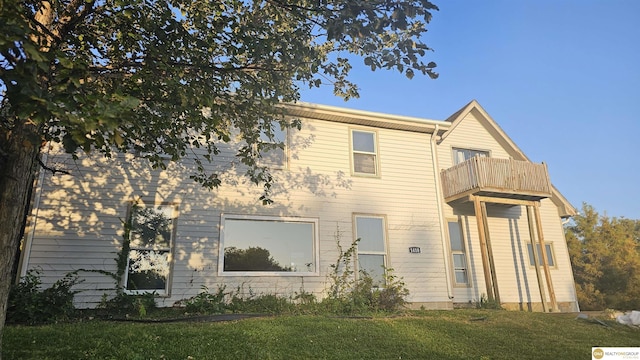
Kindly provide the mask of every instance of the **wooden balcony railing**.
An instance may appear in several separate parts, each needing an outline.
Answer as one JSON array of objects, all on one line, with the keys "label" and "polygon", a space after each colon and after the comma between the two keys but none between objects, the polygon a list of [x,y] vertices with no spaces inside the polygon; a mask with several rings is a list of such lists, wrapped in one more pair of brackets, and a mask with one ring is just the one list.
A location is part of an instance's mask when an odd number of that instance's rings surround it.
[{"label": "wooden balcony railing", "polygon": [[445,200],[449,202],[473,194],[482,194],[500,197],[533,200],[537,200],[551,196],[551,186],[546,165],[510,159],[501,159],[477,156],[473,158],[441,171],[441,181]]}]

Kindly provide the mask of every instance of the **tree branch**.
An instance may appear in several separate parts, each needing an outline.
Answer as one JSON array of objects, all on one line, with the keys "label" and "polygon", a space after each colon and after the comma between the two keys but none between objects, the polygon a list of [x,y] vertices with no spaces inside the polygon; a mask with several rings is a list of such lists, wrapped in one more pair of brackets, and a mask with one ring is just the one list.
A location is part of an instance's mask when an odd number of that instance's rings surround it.
[{"label": "tree branch", "polygon": [[70,175],[72,174],[68,171],[54,168],[48,166],[39,158],[38,157],[38,162],[43,169],[49,171],[54,175],[57,173],[66,174],[66,175]]}]

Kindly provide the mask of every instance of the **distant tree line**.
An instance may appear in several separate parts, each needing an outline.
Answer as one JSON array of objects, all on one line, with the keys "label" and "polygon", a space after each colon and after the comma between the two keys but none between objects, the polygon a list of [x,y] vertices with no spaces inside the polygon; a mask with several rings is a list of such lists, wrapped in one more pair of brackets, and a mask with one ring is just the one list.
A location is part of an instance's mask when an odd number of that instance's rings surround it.
[{"label": "distant tree line", "polygon": [[640,220],[612,217],[598,214],[594,208],[587,204],[583,204],[580,214],[574,217],[571,224],[565,227],[565,232],[575,279],[578,301],[582,310],[599,310],[608,308],[622,310],[640,310]]}]

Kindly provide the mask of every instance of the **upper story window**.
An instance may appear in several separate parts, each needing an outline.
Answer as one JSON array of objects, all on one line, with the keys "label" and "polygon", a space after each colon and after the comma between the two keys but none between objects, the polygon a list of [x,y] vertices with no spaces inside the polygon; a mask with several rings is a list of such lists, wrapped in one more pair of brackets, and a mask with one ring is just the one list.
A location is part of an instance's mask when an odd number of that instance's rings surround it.
[{"label": "upper story window", "polygon": [[352,157],[353,171],[354,174],[375,175],[379,175],[376,132],[357,130],[351,130]]},{"label": "upper story window", "polygon": [[223,215],[221,225],[221,248],[219,272],[224,275],[290,275],[294,276],[307,275],[314,275],[318,273],[318,219],[304,218],[290,218],[259,216]]},{"label": "upper story window", "polygon": [[261,132],[260,137],[260,143],[257,145],[260,156],[259,162],[261,165],[268,166],[274,169],[283,169],[287,167],[287,161],[288,133],[287,129],[277,122],[272,122],[272,139],[265,132]]},{"label": "upper story window", "polygon": [[127,260],[127,269],[124,280],[126,292],[134,294],[139,293],[155,292],[161,295],[168,295],[172,255],[173,241],[175,229],[176,211],[176,206],[172,204],[166,204],[151,206],[146,206],[142,204],[135,204],[130,209],[129,250]]},{"label": "upper story window", "polygon": [[481,157],[489,157],[489,152],[490,151],[459,148],[453,148],[453,153],[454,165],[461,163],[472,158],[477,155]]},{"label": "upper story window", "polygon": [[357,246],[358,254],[357,259],[359,272],[366,272],[373,280],[373,284],[377,286],[385,286],[386,250],[386,242],[385,219],[381,216],[375,216],[355,215],[355,235],[356,239],[360,239]]}]

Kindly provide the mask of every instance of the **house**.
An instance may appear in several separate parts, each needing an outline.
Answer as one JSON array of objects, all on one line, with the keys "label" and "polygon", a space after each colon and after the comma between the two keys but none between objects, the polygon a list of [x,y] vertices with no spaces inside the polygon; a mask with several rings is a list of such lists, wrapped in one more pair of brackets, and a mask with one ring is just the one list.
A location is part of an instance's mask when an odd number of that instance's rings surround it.
[{"label": "house", "polygon": [[[233,156],[233,143],[210,164],[224,184],[214,191],[206,190],[188,177],[195,165],[192,158],[169,164],[166,170],[156,170],[133,154],[122,154],[114,159],[86,156],[76,160],[52,149],[45,160],[49,165],[71,169],[73,176],[41,172],[34,192],[33,207],[25,235],[19,267],[20,276],[33,268],[41,269],[45,287],[71,271],[80,270],[82,291],[74,298],[78,307],[94,307],[115,289],[114,279],[104,274],[117,272],[117,258],[125,261],[122,283],[128,293],[156,292],[161,307],[198,294],[205,285],[209,290],[222,286],[256,294],[292,294],[302,290],[322,296],[327,287],[327,273],[339,256],[338,243],[345,248],[359,237],[355,266],[380,279],[383,264],[403,279],[410,292],[408,300],[414,307],[449,309],[487,299],[499,301],[505,308],[539,311],[578,311],[572,270],[562,227],[563,220],[575,214],[575,210],[550,182],[546,165],[532,163],[476,101],[472,101],[444,121],[392,115],[303,103],[287,105],[289,117],[301,120],[301,128],[278,132],[287,147],[274,150],[263,159],[274,169],[273,204],[263,205],[259,199],[262,190],[240,175],[243,171]],[[123,238],[130,239],[129,249],[122,250]]]}]

